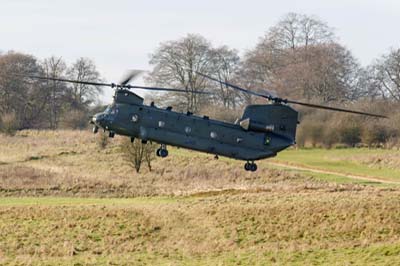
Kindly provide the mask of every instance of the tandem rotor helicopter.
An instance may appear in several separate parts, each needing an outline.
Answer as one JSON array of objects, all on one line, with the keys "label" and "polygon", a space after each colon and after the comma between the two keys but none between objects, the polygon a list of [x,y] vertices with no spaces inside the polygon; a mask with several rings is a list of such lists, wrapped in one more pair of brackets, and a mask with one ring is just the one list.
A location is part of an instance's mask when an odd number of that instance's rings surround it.
[{"label": "tandem rotor helicopter", "polygon": [[[109,137],[113,138],[115,134],[131,137],[132,143],[135,138],[141,139],[143,143],[151,140],[161,144],[156,153],[158,157],[168,157],[167,145],[175,146],[208,153],[218,156],[223,156],[245,161],[244,170],[253,172],[257,170],[256,160],[273,157],[279,152],[295,144],[296,130],[298,122],[298,112],[286,104],[294,104],[314,108],[385,118],[385,116],[381,115],[290,100],[277,97],[267,92],[263,94],[245,89],[198,72],[195,73],[205,78],[214,81],[239,91],[269,100],[272,104],[247,105],[241,119],[234,123],[229,123],[211,119],[206,116],[197,116],[189,112],[183,113],[173,111],[171,106],[165,109],[156,107],[154,103],[147,105],[143,104],[144,99],[130,90],[139,89],[156,91],[187,92],[182,89],[166,88],[130,85],[129,82],[139,75],[142,71],[132,71],[120,84],[110,83],[90,82],[48,77],[27,76],[31,78],[97,86],[103,86],[115,88],[113,103],[104,111],[93,116],[90,122],[93,126],[93,132],[97,133],[100,128],[109,132]],[[195,91],[193,93],[208,94],[207,92]]]}]

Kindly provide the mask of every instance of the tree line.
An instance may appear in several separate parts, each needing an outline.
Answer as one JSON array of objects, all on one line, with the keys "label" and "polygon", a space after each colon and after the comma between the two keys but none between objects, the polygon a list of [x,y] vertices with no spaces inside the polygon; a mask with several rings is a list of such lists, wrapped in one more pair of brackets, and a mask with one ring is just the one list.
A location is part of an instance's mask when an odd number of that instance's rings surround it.
[{"label": "tree line", "polygon": [[[151,71],[146,78],[147,84],[185,89],[186,93],[171,93],[148,96],[152,100],[156,100],[158,104],[173,106],[176,110],[207,114],[216,118],[230,121],[238,117],[247,104],[264,103],[264,100],[236,91],[198,75],[200,72],[254,91],[275,94],[281,97],[337,106],[354,107],[363,110],[382,112],[390,116],[398,107],[400,100],[400,49],[391,49],[368,66],[362,66],[349,49],[340,43],[333,29],[319,18],[302,14],[290,13],[284,16],[261,37],[252,49],[241,52],[225,45],[216,47],[203,36],[196,34],[189,34],[181,38],[161,43],[150,56]],[[80,122],[96,101],[101,88],[84,85],[72,85],[51,81],[40,81],[25,77],[12,76],[15,72],[52,77],[64,77],[85,81],[98,81],[102,79],[93,61],[82,57],[69,66],[58,56],[38,61],[34,56],[10,52],[0,55],[0,103],[1,121],[15,120],[18,129],[31,128],[48,128],[55,129],[61,126],[79,127],[87,124]],[[344,117],[341,125],[350,123],[346,115],[322,112],[300,108],[302,120],[317,123],[334,130],[339,118]],[[361,139],[366,126],[383,122],[360,117],[359,135],[356,139]],[[390,139],[397,138],[397,126],[379,126]],[[194,91],[210,91],[211,95],[195,94]],[[380,138],[379,142],[386,141],[386,137]],[[394,118],[390,120],[391,125],[395,123]]]},{"label": "tree line", "polygon": [[62,58],[53,56],[40,61],[31,55],[14,52],[10,52],[0,55],[0,121],[4,130],[36,128],[41,128],[56,129],[62,126],[76,128],[85,127],[87,122],[86,115],[91,106],[96,103],[97,97],[101,91],[101,87],[90,86],[78,84],[68,84],[63,82],[38,80],[30,76],[37,76],[55,78],[64,77],[81,81],[100,81],[101,77],[93,61],[87,58],[79,58],[72,64],[69,67]]}]

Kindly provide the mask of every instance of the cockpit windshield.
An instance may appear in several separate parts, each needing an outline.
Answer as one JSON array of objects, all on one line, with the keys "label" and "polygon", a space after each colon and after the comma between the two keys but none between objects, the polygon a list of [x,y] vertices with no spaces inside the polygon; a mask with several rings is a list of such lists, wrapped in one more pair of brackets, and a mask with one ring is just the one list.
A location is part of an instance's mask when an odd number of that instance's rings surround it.
[{"label": "cockpit windshield", "polygon": [[104,112],[104,113],[109,114],[110,114],[112,110],[112,106],[110,105],[109,105]]},{"label": "cockpit windshield", "polygon": [[118,112],[118,108],[114,105],[109,105],[104,112],[105,114],[112,115],[116,115]]}]

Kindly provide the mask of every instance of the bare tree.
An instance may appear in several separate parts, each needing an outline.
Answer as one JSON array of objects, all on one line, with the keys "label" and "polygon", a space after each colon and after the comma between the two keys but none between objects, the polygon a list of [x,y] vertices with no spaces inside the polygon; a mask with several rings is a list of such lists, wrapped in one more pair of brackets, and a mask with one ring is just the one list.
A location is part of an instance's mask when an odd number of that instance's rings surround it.
[{"label": "bare tree", "polygon": [[334,42],[335,37],[332,30],[323,22],[314,17],[294,13],[290,13],[269,30],[266,35],[253,50],[248,52],[242,64],[242,82],[260,88],[266,88],[286,97],[311,100],[315,99],[325,102],[341,100],[354,100],[366,93],[361,86],[363,85],[362,70],[358,62],[346,48]]},{"label": "bare tree", "polygon": [[295,13],[288,13],[274,26],[268,31],[264,41],[272,44],[275,48],[282,49],[287,49],[289,48],[293,50],[299,47],[307,47],[310,45],[315,45],[323,43],[328,43],[334,41],[334,34],[332,29],[327,24],[316,17]]},{"label": "bare tree", "polygon": [[0,56],[0,114],[11,114],[17,120],[16,123],[19,129],[31,127],[38,123],[38,121],[43,113],[47,99],[46,94],[47,96],[46,90],[43,89],[43,82],[16,75],[14,74],[36,75],[40,75],[42,70],[36,59],[32,56],[19,53],[10,52]]},{"label": "bare tree", "polygon": [[[68,69],[67,73],[68,77],[74,80],[90,82],[97,82],[101,81],[100,75],[96,68],[95,63],[90,59],[81,57]],[[89,85],[81,84],[73,84],[69,89],[71,96],[71,103],[72,107],[77,108],[87,107],[89,104],[94,102],[102,91],[101,87]]]},{"label": "bare tree", "polygon": [[400,49],[393,49],[388,54],[383,56],[379,59],[369,68],[370,76],[370,85],[380,92],[381,96],[384,98],[392,99],[396,101],[400,102]]},{"label": "bare tree", "polygon": [[125,161],[129,163],[135,169],[137,173],[140,171],[141,166],[144,160],[146,162],[150,172],[151,170],[151,161],[155,159],[154,152],[155,154],[155,145],[151,143],[144,144],[140,139],[136,139],[132,142],[127,139],[121,143],[121,149],[123,153],[123,157]]},{"label": "bare tree", "polygon": [[197,75],[196,72],[209,73],[212,62],[211,44],[206,39],[201,36],[192,34],[188,34],[187,36],[176,41],[170,41],[162,43],[150,59],[150,63],[154,68],[150,75],[149,81],[156,85],[167,86],[184,89],[188,92],[184,94],[175,95],[177,102],[182,102],[185,104],[178,109],[185,109],[192,112],[197,112],[205,96],[193,93],[195,91],[204,91],[208,82],[203,78]]},{"label": "bare tree", "polygon": [[[331,43],[299,48],[286,59],[291,62],[277,70],[275,74],[276,80],[279,84],[287,96],[302,98],[309,100],[315,99],[324,102],[348,100],[355,100],[363,95],[364,91],[361,85],[361,67],[349,50],[338,44],[334,43]],[[297,57],[293,60],[289,57]]]},{"label": "bare tree", "polygon": [[[55,129],[58,127],[59,121],[63,110],[62,109],[64,104],[65,96],[67,88],[65,83],[56,81],[48,81],[47,85],[49,93],[48,106],[49,104],[48,119],[50,128]],[[53,56],[52,57],[45,59],[42,64],[42,67],[46,76],[53,78],[59,78],[64,76],[67,68],[66,64],[62,58]]]},{"label": "bare tree", "polygon": [[[231,82],[234,78],[239,66],[240,58],[237,51],[226,46],[222,46],[212,50],[213,56],[212,68],[213,70],[213,76],[217,77],[220,80],[227,82]],[[216,87],[216,91],[215,96],[217,103],[221,102],[225,108],[231,108],[235,109],[237,104],[238,92],[229,87],[222,84],[214,83],[214,87]]]}]

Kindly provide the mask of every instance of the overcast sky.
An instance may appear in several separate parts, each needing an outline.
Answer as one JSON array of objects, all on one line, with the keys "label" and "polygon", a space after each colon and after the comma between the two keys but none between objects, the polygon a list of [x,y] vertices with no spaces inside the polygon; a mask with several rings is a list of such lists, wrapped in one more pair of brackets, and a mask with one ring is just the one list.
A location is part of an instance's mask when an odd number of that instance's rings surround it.
[{"label": "overcast sky", "polygon": [[93,59],[102,75],[109,81],[117,81],[126,69],[149,69],[148,61],[150,53],[154,51],[160,42],[177,39],[189,33],[201,34],[215,45],[227,45],[238,50],[242,53],[254,47],[260,37],[286,13],[294,12],[317,16],[334,28],[340,42],[350,49],[363,65],[368,65],[375,58],[387,52],[391,47],[400,48],[400,0],[382,0],[378,1],[368,0],[303,0],[299,1],[279,0],[248,0],[244,1],[224,0],[208,0],[188,1],[168,0],[164,1],[102,0],[0,0],[0,51],[14,50],[31,54],[41,59],[54,55],[62,56],[69,64],[81,56]]}]

